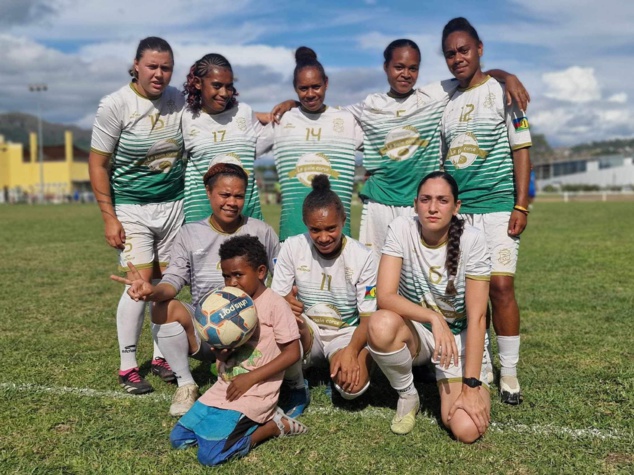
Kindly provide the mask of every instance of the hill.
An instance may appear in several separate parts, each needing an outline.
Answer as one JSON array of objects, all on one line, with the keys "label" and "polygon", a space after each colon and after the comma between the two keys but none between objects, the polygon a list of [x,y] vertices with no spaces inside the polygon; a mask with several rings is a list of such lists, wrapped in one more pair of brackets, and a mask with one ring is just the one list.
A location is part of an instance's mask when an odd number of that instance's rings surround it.
[{"label": "hill", "polygon": [[[0,114],[0,135],[4,135],[5,140],[24,144],[27,148],[29,145],[29,132],[38,132],[38,122],[37,117],[27,114],[16,112]],[[59,145],[64,144],[64,133],[67,129],[73,132],[74,140],[76,146],[85,150],[90,150],[91,131],[74,126],[49,122],[42,120],[42,129],[44,145]]]}]

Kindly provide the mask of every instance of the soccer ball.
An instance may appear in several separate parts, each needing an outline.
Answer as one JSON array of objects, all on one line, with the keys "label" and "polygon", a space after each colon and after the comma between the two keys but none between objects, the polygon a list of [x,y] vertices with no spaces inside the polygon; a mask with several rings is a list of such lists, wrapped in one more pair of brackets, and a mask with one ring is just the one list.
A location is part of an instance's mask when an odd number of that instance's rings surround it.
[{"label": "soccer ball", "polygon": [[257,326],[258,320],[255,305],[250,296],[240,289],[228,286],[221,289],[214,289],[202,297],[195,309],[194,325],[200,336],[214,348],[219,349],[230,349],[241,345],[249,339]]}]

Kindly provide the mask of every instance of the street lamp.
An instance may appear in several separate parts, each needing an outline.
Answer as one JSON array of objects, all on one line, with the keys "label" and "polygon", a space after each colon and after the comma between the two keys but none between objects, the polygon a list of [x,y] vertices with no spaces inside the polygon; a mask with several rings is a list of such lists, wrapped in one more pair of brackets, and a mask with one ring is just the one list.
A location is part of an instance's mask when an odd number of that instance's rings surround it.
[{"label": "street lamp", "polygon": [[47,85],[43,83],[37,84],[30,84],[29,87],[30,92],[34,92],[39,93],[35,96],[37,97],[38,121],[38,136],[39,154],[40,176],[40,191],[39,202],[42,203],[44,202],[44,178],[43,155],[43,145],[42,122],[41,115],[40,92],[44,92],[47,91]]}]

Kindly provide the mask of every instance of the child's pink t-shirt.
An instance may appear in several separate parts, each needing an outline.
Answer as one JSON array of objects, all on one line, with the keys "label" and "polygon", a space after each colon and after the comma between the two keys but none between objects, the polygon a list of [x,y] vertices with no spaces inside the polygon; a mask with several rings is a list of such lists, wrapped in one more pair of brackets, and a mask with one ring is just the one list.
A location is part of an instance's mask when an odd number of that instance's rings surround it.
[{"label": "child's pink t-shirt", "polygon": [[238,399],[230,402],[226,398],[226,391],[232,379],[270,362],[281,353],[278,344],[284,344],[300,339],[299,330],[294,316],[287,302],[279,295],[268,288],[254,301],[258,316],[258,326],[250,339],[244,344],[234,350],[225,363],[218,362],[218,381],[200,397],[200,402],[209,406],[241,412],[254,422],[263,423],[272,418],[279,398],[279,391],[284,373],[283,371],[266,380],[254,385]]}]

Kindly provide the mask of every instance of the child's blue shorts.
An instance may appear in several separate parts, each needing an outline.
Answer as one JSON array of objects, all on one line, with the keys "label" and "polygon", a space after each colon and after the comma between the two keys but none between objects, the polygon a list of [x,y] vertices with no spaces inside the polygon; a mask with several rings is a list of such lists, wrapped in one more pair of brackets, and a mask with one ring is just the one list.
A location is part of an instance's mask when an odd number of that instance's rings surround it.
[{"label": "child's blue shorts", "polygon": [[187,413],[177,422],[170,435],[170,442],[175,449],[184,449],[188,447],[198,445],[198,460],[202,465],[211,466],[220,464],[234,457],[243,457],[251,450],[250,436],[259,425],[240,412],[212,407],[197,401]]}]

